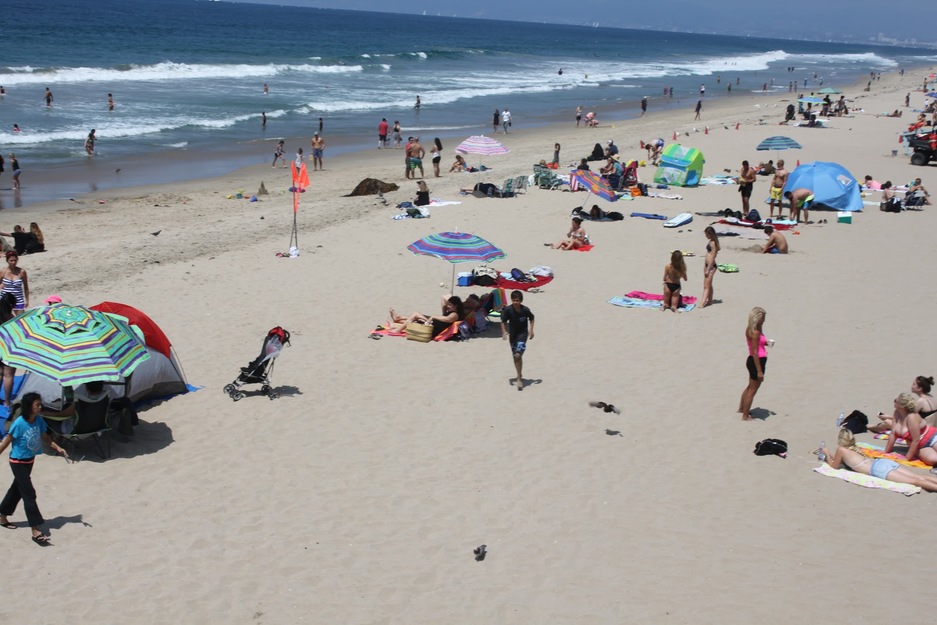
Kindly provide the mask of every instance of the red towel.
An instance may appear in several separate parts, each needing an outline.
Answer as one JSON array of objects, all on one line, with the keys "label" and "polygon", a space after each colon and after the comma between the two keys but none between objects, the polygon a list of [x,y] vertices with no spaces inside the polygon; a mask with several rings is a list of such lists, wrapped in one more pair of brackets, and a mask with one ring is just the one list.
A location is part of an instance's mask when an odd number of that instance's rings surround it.
[{"label": "red towel", "polygon": [[496,286],[506,290],[517,290],[526,291],[532,288],[538,288],[552,281],[554,277],[544,277],[536,276],[536,280],[532,282],[519,282],[501,277],[498,280]]}]

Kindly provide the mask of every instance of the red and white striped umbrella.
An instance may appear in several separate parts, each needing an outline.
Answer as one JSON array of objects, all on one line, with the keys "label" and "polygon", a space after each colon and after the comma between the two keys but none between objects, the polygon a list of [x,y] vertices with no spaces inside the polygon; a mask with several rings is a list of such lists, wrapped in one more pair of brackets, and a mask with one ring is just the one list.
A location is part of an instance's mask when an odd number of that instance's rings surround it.
[{"label": "red and white striped umbrella", "polygon": [[511,151],[497,140],[481,135],[471,136],[456,147],[455,151],[462,154],[474,154],[486,156],[489,155],[500,155],[509,153]]}]

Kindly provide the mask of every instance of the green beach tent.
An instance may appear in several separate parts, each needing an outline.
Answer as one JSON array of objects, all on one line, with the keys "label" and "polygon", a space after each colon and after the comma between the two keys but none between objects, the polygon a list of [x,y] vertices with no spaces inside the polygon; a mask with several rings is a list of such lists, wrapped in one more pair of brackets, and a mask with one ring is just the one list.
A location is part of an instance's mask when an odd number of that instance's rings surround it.
[{"label": "green beach tent", "polygon": [[660,164],[657,169],[654,178],[654,182],[677,186],[686,187],[698,185],[702,177],[704,159],[703,155],[698,149],[686,147],[679,144],[669,144],[662,152]]}]

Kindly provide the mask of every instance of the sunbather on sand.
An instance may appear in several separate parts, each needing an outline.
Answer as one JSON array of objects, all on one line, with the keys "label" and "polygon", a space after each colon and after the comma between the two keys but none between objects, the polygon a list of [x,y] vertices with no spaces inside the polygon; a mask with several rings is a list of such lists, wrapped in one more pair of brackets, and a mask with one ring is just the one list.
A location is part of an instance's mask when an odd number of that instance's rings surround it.
[{"label": "sunbather on sand", "polygon": [[461,155],[456,155],[455,160],[449,171],[452,172],[460,172],[469,170],[469,166]]},{"label": "sunbather on sand", "polygon": [[387,329],[392,332],[404,332],[408,323],[414,322],[434,325],[432,334],[434,338],[453,322],[462,320],[466,317],[462,299],[455,295],[442,298],[442,315],[428,315],[416,312],[407,317],[396,314],[393,308],[389,310],[390,318],[386,325]]},{"label": "sunbather on sand", "polygon": [[570,229],[566,236],[567,238],[554,244],[545,243],[545,245],[551,246],[554,249],[573,250],[589,244],[589,238],[582,226],[582,219],[578,217],[572,217]]},{"label": "sunbather on sand", "polygon": [[824,446],[818,450],[826,455],[828,465],[834,469],[839,469],[844,465],[853,471],[861,474],[868,475],[894,482],[911,484],[929,492],[937,492],[937,477],[916,473],[892,460],[883,458],[873,459],[865,456],[857,446],[853,433],[847,429],[843,428],[839,432],[837,440],[837,448],[834,454]]}]

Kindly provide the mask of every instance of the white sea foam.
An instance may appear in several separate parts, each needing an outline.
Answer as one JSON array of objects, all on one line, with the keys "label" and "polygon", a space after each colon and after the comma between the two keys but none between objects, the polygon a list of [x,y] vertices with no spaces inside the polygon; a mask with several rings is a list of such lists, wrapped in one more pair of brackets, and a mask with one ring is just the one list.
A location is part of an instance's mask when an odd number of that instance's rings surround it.
[{"label": "white sea foam", "polygon": [[241,79],[247,77],[266,77],[293,72],[316,74],[340,74],[364,71],[361,65],[270,64],[262,65],[232,64],[191,64],[168,62],[163,62],[155,65],[131,66],[126,69],[84,67],[47,69],[26,71],[0,72],[0,85],[38,84],[49,85],[67,83],[140,81],[144,82],[200,79]]}]

